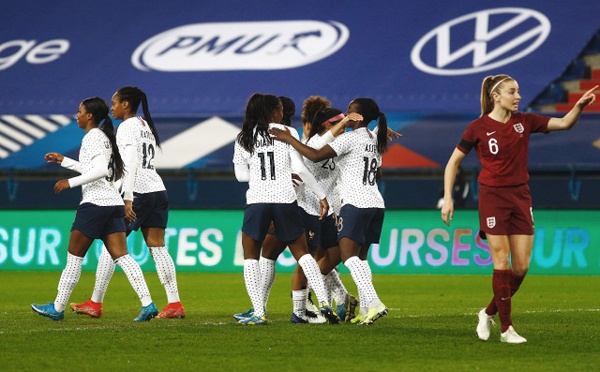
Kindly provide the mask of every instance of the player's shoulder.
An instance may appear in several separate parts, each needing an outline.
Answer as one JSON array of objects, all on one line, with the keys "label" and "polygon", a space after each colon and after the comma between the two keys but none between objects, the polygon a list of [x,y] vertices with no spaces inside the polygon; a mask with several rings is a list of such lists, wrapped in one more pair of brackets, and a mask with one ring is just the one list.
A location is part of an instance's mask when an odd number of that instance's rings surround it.
[{"label": "player's shoulder", "polygon": [[283,130],[288,129],[294,138],[299,140],[299,136],[298,132],[295,128],[291,126],[287,126],[283,124],[275,123],[270,123],[269,126],[269,128],[275,128]]}]

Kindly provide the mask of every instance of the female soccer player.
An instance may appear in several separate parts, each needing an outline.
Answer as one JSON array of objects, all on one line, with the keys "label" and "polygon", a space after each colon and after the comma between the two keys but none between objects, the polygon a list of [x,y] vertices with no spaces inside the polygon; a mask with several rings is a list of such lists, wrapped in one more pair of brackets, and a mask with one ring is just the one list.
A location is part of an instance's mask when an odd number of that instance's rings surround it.
[{"label": "female soccer player", "polygon": [[[279,140],[290,144],[299,152],[313,162],[317,162],[336,157],[340,168],[340,190],[342,205],[338,219],[338,240],[342,260],[349,269],[358,289],[361,305],[361,313],[352,320],[354,323],[371,324],[381,317],[387,315],[388,309],[380,300],[373,286],[371,272],[367,259],[367,255],[371,244],[379,242],[384,216],[384,201],[378,189],[376,181],[383,153],[387,148],[388,139],[386,115],[381,112],[375,101],[369,98],[357,98],[351,102],[348,108],[348,115],[355,113],[362,115],[363,120],[349,120],[348,124],[353,130],[342,134],[332,142],[317,150],[303,144],[286,131],[273,127],[269,132]],[[378,131],[376,135],[366,127],[372,120],[378,120]]]},{"label": "female soccer player", "polygon": [[487,237],[494,266],[492,285],[494,295],[490,304],[478,313],[479,322],[476,331],[479,338],[485,341],[489,338],[494,315],[499,312],[501,327],[501,342],[518,344],[527,341],[513,329],[511,314],[511,298],[517,292],[528,270],[533,243],[534,227],[531,196],[528,181],[528,147],[530,134],[570,129],[575,125],[584,108],[595,100],[595,87],[584,94],[569,113],[561,118],[552,118],[538,115],[516,112],[521,99],[518,82],[507,74],[486,77],[483,81],[481,91],[481,116],[468,125],[459,143],[451,156],[445,169],[444,180],[444,201],[441,211],[441,218],[448,226],[453,217],[454,203],[452,196],[453,186],[460,163],[471,150],[475,149],[482,167],[478,180],[480,185],[479,204],[480,235]]},{"label": "female soccer player", "polygon": [[[185,311],[180,301],[174,263],[166,248],[164,239],[168,218],[169,203],[166,189],[154,166],[154,159],[160,146],[159,136],[149,111],[146,94],[137,87],[126,86],[117,90],[111,99],[112,106],[111,110],[114,118],[124,120],[119,126],[116,137],[116,142],[123,157],[125,169],[122,188],[127,222],[127,236],[132,231],[141,228],[144,239],[155,262],[157,274],[166,291],[168,304],[156,318],[185,318]],[[82,304],[71,303],[72,311],[98,318],[102,316],[102,304],[109,282],[113,275],[115,265],[104,248],[98,262],[95,287],[91,298]],[[141,102],[145,118],[136,115]]]},{"label": "female soccer player", "polygon": [[140,267],[128,254],[126,243],[125,211],[122,198],[113,186],[113,182],[122,176],[124,169],[123,162],[117,148],[112,122],[108,114],[108,106],[105,101],[98,97],[85,99],[80,105],[77,115],[77,123],[86,133],[82,140],[79,162],[54,152],[45,155],[46,161],[57,163],[64,167],[82,173],[79,176],[57,182],[53,188],[56,194],[73,187],[82,186],[82,200],[78,208],[72,228],[69,243],[66,266],[62,273],[58,287],[58,293],[55,302],[43,305],[31,304],[33,311],[54,320],[64,319],[64,311],[67,301],[80,277],[82,261],[94,239],[102,239],[114,262],[122,268],[141,301],[143,307],[134,321],[147,321],[159,314],[152,300]]},{"label": "female soccer player", "polygon": [[[284,127],[281,123],[283,115],[283,108],[280,100],[276,96],[257,93],[251,96],[247,104],[242,129],[235,143],[233,160],[236,177],[240,182],[249,182],[249,188],[246,195],[247,202],[242,230],[242,243],[244,250],[244,278],[254,311],[251,317],[240,320],[240,324],[266,324],[263,290],[259,287],[261,275],[258,261],[263,240],[272,221],[276,237],[287,244],[316,292],[321,308],[322,314],[332,323],[338,323],[339,319],[329,306],[320,272],[317,263],[309,253],[302,223],[302,218],[296,202],[296,195],[291,181],[292,173],[297,173],[319,196],[321,217],[326,216],[329,207],[323,191],[303,163],[300,155],[290,146],[273,140],[268,133],[269,128]],[[297,139],[298,133],[292,128]]]}]

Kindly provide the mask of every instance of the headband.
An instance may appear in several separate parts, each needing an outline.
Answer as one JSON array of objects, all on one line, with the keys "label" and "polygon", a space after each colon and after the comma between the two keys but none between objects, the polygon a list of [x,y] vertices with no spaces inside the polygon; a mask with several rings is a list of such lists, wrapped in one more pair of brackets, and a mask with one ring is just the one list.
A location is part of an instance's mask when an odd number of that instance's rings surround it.
[{"label": "headband", "polygon": [[489,92],[489,96],[491,97],[494,91],[500,84],[506,80],[513,79],[509,76],[507,76],[496,83]]},{"label": "headband", "polygon": [[323,122],[321,125],[324,125],[329,122],[331,123],[332,122],[338,121],[343,119],[346,116],[342,113],[339,114]]}]

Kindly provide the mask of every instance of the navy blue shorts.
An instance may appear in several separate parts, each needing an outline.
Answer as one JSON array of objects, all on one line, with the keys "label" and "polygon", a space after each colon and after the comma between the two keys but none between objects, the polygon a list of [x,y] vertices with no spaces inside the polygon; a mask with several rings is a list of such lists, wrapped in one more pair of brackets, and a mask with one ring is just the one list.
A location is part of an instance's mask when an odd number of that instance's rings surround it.
[{"label": "navy blue shorts", "polygon": [[168,220],[169,201],[168,196],[166,191],[157,191],[159,192],[145,193],[134,193],[133,210],[137,217],[136,221],[131,222],[127,224],[127,230],[137,230],[141,227],[156,228],[161,228],[166,229]]},{"label": "navy blue shorts", "polygon": [[332,214],[320,221],[321,234],[320,235],[320,246],[326,250],[333,247],[337,246],[338,237],[337,224],[337,220],[336,215]]},{"label": "navy blue shorts", "polygon": [[283,242],[290,242],[294,241],[304,233],[302,215],[296,202],[288,204],[266,203],[247,204],[244,209],[244,218],[242,231],[253,239],[261,242],[265,237],[272,220],[273,221],[275,232],[274,236]]},{"label": "navy blue shorts", "polygon": [[352,205],[346,204],[341,209],[338,218],[338,242],[341,238],[346,237],[361,245],[368,244],[375,244],[379,243],[381,234],[384,216],[384,208],[358,208]]},{"label": "navy blue shorts", "polygon": [[79,231],[90,239],[99,239],[110,234],[118,232],[126,232],[125,219],[125,211],[124,206],[100,206],[90,203],[84,203],[79,205],[76,211],[75,219],[72,226],[71,231],[75,230]]},{"label": "navy blue shorts", "polygon": [[303,227],[304,225],[309,251],[312,253],[316,252],[317,248],[320,246],[321,238],[321,228],[320,221],[318,216],[314,216],[309,214],[301,208],[299,208],[302,215],[303,221]]}]

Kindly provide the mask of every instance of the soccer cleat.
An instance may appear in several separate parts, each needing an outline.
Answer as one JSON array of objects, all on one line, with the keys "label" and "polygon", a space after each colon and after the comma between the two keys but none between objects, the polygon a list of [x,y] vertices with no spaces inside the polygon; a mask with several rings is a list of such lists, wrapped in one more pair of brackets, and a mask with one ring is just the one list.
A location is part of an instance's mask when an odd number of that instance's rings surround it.
[{"label": "soccer cleat", "polygon": [[340,320],[336,313],[332,310],[330,306],[329,306],[324,302],[320,304],[321,308],[320,311],[323,316],[328,320],[330,324],[339,324]]},{"label": "soccer cleat", "polygon": [[83,303],[71,303],[70,306],[71,310],[79,314],[87,315],[93,318],[100,318],[102,315],[102,303],[98,303],[89,299]]},{"label": "soccer cleat", "polygon": [[156,318],[164,319],[169,318],[185,318],[186,314],[181,302],[177,302],[173,303],[169,303]]},{"label": "soccer cleat", "polygon": [[250,318],[254,315],[254,309],[252,308],[247,311],[242,313],[238,313],[233,315],[234,318],[239,321],[242,320]]},{"label": "soccer cleat", "polygon": [[252,315],[252,316],[246,319],[243,319],[239,321],[240,324],[247,325],[265,325],[267,324],[267,320],[266,316],[259,317],[257,316]]},{"label": "soccer cleat", "polygon": [[506,332],[502,333],[501,332],[501,336],[500,341],[506,343],[514,344],[518,344],[527,342],[527,340],[518,334],[517,333],[511,325]]},{"label": "soccer cleat", "polygon": [[489,340],[491,327],[495,325],[493,318],[493,316],[487,315],[484,307],[478,314],[478,324],[476,330],[477,335],[479,339],[485,341]]},{"label": "soccer cleat", "polygon": [[31,307],[33,311],[41,316],[47,317],[51,319],[56,321],[64,319],[64,311],[56,311],[55,307],[53,302],[46,304],[32,304]]},{"label": "soccer cleat", "polygon": [[319,313],[315,313],[311,311],[307,310],[305,310],[305,314],[310,324],[322,324],[327,322],[327,320],[324,316]]},{"label": "soccer cleat", "polygon": [[320,313],[320,309],[316,306],[312,300],[312,295],[311,297],[312,292],[309,292],[306,302],[306,310],[316,314]]},{"label": "soccer cleat", "polygon": [[384,305],[382,303],[382,305],[376,308],[370,308],[367,313],[367,314],[360,324],[364,324],[368,325],[372,324],[377,320],[382,317],[388,314],[388,308]]},{"label": "soccer cleat", "polygon": [[158,315],[158,311],[156,307],[153,302],[148,305],[143,307],[138,315],[134,320],[135,322],[139,322],[148,321],[157,316]]},{"label": "soccer cleat", "polygon": [[365,319],[366,315],[367,314],[359,314],[349,321],[353,324],[361,324],[361,322]]},{"label": "soccer cleat", "polygon": [[305,324],[309,323],[308,318],[305,316],[300,316],[293,312],[290,319],[291,323],[301,324]]},{"label": "soccer cleat", "polygon": [[356,315],[356,309],[358,306],[358,300],[356,297],[349,293],[347,293],[346,296],[344,304],[346,312],[345,321],[349,321],[355,317]]}]

